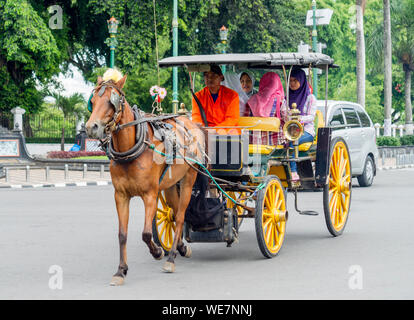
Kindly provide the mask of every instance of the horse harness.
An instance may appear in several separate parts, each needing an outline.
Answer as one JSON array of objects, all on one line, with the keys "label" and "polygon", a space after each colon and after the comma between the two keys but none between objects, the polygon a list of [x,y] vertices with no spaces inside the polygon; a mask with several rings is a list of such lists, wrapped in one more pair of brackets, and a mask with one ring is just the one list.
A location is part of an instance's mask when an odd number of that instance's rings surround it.
[{"label": "horse harness", "polygon": [[[145,113],[135,105],[131,108],[134,115],[134,121],[124,124],[119,124],[120,119],[125,107],[125,93],[111,81],[106,81],[94,89],[88,103],[88,108],[91,108],[91,98],[98,89],[98,95],[102,96],[108,87],[112,88],[110,101],[115,110],[113,117],[106,125],[104,129],[107,136],[101,142],[101,147],[106,153],[108,158],[118,163],[127,163],[131,162],[139,157],[151,143],[148,140],[148,130],[147,123],[151,125],[154,133],[154,138],[164,143],[167,155],[173,155],[167,158],[167,167],[164,171],[172,164],[178,143],[176,139],[175,134],[172,130],[173,126],[163,121],[177,117],[180,115],[166,115],[149,117],[145,117]],[[116,152],[113,146],[112,133],[117,132],[129,126],[135,126],[136,130],[135,145],[127,151],[123,152]]]}]

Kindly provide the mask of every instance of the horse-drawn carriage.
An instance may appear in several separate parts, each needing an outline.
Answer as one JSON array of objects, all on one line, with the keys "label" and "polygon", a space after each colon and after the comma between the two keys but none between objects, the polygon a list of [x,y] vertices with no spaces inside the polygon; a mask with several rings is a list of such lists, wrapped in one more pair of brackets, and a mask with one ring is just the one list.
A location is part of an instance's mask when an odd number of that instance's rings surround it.
[{"label": "horse-drawn carriage", "polygon": [[[351,165],[346,142],[340,138],[331,139],[331,129],[324,127],[322,114],[315,116],[316,136],[314,142],[298,145],[298,141],[304,130],[298,113],[294,106],[290,111],[289,119],[283,126],[284,135],[293,144],[279,145],[251,144],[249,136],[257,132],[278,132],[281,125],[279,118],[241,117],[237,127],[224,129],[235,129],[238,133],[228,135],[209,133],[207,143],[204,132],[218,128],[200,128],[185,115],[145,114],[137,108],[130,107],[122,90],[127,77],[112,71],[99,79],[89,101],[88,107],[92,113],[86,125],[88,135],[101,139],[102,145],[111,160],[110,168],[119,222],[120,264],[110,284],[121,285],[128,271],[126,248],[130,198],[140,196],[145,204],[145,222],[142,237],[155,259],[161,259],[167,251],[169,255],[163,269],[167,272],[175,272],[174,261],[177,251],[184,257],[192,256],[190,247],[184,244],[182,237],[188,242],[224,242],[229,246],[238,239],[239,226],[244,219],[254,218],[258,245],[264,256],[270,258],[278,254],[283,244],[288,216],[286,190],[294,191],[295,208],[300,214],[315,215],[314,211],[300,211],[297,207],[298,189],[323,189],[323,204],[326,222],[329,232],[334,236],[341,235],[348,219],[351,197]],[[224,64],[241,69],[281,70],[285,81],[287,106],[291,107],[287,88],[293,67],[324,69],[326,73],[326,96],[328,81],[328,69],[335,66],[331,57],[323,54],[272,53],[268,54],[232,54],[187,56],[168,58],[159,61],[160,67],[184,67],[189,72],[201,72],[209,70],[211,64]],[[290,162],[296,162],[300,181],[292,180]],[[206,150],[203,155],[209,162],[204,164],[199,155]],[[194,146],[202,144],[201,152]],[[198,210],[204,202],[203,211]]]},{"label": "horse-drawn carriage", "polygon": [[[317,134],[313,142],[298,145],[297,142],[303,133],[303,128],[297,111],[293,107],[290,111],[289,121],[284,124],[283,131],[287,139],[293,143],[293,147],[282,145],[249,144],[249,134],[260,132],[279,132],[280,118],[241,117],[237,129],[241,130],[241,134],[233,135],[223,135],[209,134],[210,182],[209,197],[217,199],[216,203],[225,203],[224,209],[216,205],[216,216],[203,224],[196,224],[187,216],[183,235],[187,242],[225,242],[229,245],[238,239],[238,232],[241,221],[248,218],[254,218],[259,248],[265,257],[270,258],[277,255],[283,244],[288,216],[286,190],[294,191],[296,212],[307,215],[318,215],[313,211],[300,211],[297,207],[298,190],[323,188],[323,204],[326,222],[329,232],[334,236],[340,235],[343,231],[348,218],[351,196],[351,169],[348,149],[345,141],[341,138],[331,139],[331,129],[324,126],[322,113],[317,112],[315,119]],[[163,59],[159,63],[161,67],[184,67],[189,72],[209,70],[209,64],[225,64],[240,69],[282,70],[285,84],[289,83],[290,73],[293,67],[325,69],[326,75],[326,88],[328,83],[328,69],[335,66],[331,57],[321,54],[276,53],[278,54],[232,54],[176,57]],[[154,240],[167,252],[171,249],[175,225],[173,214],[161,191],[159,196],[157,213],[153,223]],[[300,181],[292,181],[289,163],[293,161],[297,163]],[[289,105],[289,91],[286,90],[287,105]],[[191,215],[191,210],[187,210],[187,215]]]}]

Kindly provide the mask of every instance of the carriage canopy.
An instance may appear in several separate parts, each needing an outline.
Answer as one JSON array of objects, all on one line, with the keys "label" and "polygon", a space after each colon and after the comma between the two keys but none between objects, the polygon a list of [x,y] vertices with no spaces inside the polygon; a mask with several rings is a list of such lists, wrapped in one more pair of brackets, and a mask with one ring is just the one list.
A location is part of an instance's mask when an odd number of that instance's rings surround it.
[{"label": "carriage canopy", "polygon": [[327,55],[320,53],[295,53],[244,53],[204,55],[181,56],[165,58],[159,61],[160,67],[180,67],[187,66],[191,68],[208,64],[230,64],[235,65],[242,69],[246,68],[261,69],[279,69],[283,66],[299,66],[303,68],[308,68],[308,67],[324,69],[328,66],[329,68],[336,67],[332,58]]}]

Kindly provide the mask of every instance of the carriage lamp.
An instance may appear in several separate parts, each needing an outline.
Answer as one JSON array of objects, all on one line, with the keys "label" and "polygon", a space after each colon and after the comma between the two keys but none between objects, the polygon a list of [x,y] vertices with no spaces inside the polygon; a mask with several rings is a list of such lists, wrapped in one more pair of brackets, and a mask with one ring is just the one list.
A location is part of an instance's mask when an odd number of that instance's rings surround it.
[{"label": "carriage lamp", "polygon": [[301,123],[297,120],[290,120],[284,125],[283,130],[284,134],[286,138],[290,141],[297,141],[303,134],[303,127]]},{"label": "carriage lamp", "polygon": [[107,21],[108,27],[108,31],[111,37],[107,39],[106,43],[110,48],[110,68],[114,68],[115,58],[115,51],[117,44],[116,36],[119,22],[113,17],[112,17]]},{"label": "carriage lamp", "polygon": [[283,127],[283,131],[286,138],[290,141],[297,141],[303,135],[304,131],[303,125],[299,122],[300,116],[300,112],[297,108],[297,104],[293,102],[291,110],[289,112],[289,121],[287,121]]},{"label": "carriage lamp", "polygon": [[220,39],[223,44],[226,44],[227,40],[228,32],[228,28],[227,28],[223,25],[220,30]]}]

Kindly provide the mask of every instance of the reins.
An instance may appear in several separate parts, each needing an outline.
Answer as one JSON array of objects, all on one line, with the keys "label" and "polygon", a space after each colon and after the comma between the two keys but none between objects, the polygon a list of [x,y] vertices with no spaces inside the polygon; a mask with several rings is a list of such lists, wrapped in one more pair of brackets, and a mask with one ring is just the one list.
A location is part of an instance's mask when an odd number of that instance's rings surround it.
[{"label": "reins", "polygon": [[[153,117],[143,117],[142,111],[140,111],[135,105],[130,109],[134,115],[134,120],[124,124],[119,124],[126,106],[125,93],[110,80],[98,85],[94,90],[92,96],[97,92],[99,96],[103,95],[107,87],[112,88],[110,101],[114,108],[115,112],[112,118],[105,126],[104,131],[106,135],[105,139],[100,139],[100,147],[107,153],[108,157],[116,162],[125,163],[130,162],[138,158],[142,154],[149,143],[148,141],[148,129],[147,125],[151,123],[162,121],[177,117],[180,115],[168,115]],[[112,141],[112,135],[120,131],[125,128],[134,126],[136,127],[135,145],[130,149],[124,152],[119,152],[114,149]]]}]

